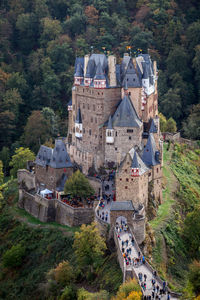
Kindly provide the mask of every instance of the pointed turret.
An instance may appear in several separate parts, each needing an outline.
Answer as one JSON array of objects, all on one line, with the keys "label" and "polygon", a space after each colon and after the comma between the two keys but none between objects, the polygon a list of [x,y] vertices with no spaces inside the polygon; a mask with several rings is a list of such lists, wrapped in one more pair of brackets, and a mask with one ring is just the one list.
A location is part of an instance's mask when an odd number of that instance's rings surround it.
[{"label": "pointed turret", "polygon": [[83,76],[83,69],[81,63],[78,63],[76,69],[76,71],[74,75],[74,84],[79,86],[82,82],[84,74]]},{"label": "pointed turret", "polygon": [[97,88],[105,88],[106,86],[106,78],[104,73],[100,62],[99,62],[97,66],[96,73],[94,77],[94,87]]},{"label": "pointed turret", "polygon": [[88,61],[87,68],[84,80],[84,85],[86,86],[90,86],[90,85],[92,82],[94,76],[95,68],[95,62],[91,59]]},{"label": "pointed turret", "polygon": [[114,142],[114,130],[112,124],[112,119],[110,115],[108,122],[108,125],[106,131],[106,143],[109,144],[113,144]]},{"label": "pointed turret", "polygon": [[152,133],[150,133],[148,138],[147,143],[145,147],[143,152],[142,159],[147,166],[154,166],[160,163],[159,160],[159,151],[157,151],[155,141]]},{"label": "pointed turret", "polygon": [[82,138],[82,122],[81,111],[79,107],[78,109],[75,122],[75,136],[78,138]]},{"label": "pointed turret", "polygon": [[135,151],[131,166],[131,176],[139,176],[139,168],[140,166],[138,161],[137,152]]}]

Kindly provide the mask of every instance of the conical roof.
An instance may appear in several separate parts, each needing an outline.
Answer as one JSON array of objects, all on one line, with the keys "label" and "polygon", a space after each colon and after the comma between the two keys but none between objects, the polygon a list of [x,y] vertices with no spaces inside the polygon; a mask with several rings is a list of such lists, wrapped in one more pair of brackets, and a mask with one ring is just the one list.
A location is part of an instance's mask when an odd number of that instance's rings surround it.
[{"label": "conical roof", "polygon": [[152,133],[149,133],[149,135],[146,146],[145,147],[143,152],[142,159],[147,166],[154,166],[158,164],[159,164],[159,160],[158,162],[155,157],[156,150],[156,146],[154,138]]},{"label": "conical roof", "polygon": [[149,169],[143,161],[137,151],[133,148],[129,151],[130,157],[131,155],[132,161],[131,168],[139,168],[139,175],[141,175],[148,171]]},{"label": "conical roof", "polygon": [[91,58],[88,62],[86,73],[85,78],[92,78],[94,77],[95,69],[95,64],[94,60],[91,60]]},{"label": "conical roof", "polygon": [[107,129],[113,129],[112,123],[112,119],[110,115],[109,117]]},{"label": "conical roof", "polygon": [[150,128],[149,133],[157,133],[157,128],[153,119],[152,120]]},{"label": "conical roof", "polygon": [[126,81],[125,79],[124,90],[125,91],[129,90],[128,89],[127,79]]},{"label": "conical roof", "polygon": [[83,77],[83,69],[81,64],[79,62],[77,65],[76,71],[74,75],[76,77]]},{"label": "conical roof", "polygon": [[138,161],[138,156],[136,151],[135,151],[132,162],[131,167],[134,168],[139,168],[140,166],[139,162]]},{"label": "conical roof", "polygon": [[74,122],[81,124],[82,122],[81,111],[79,107],[77,113],[76,117],[76,121]]},{"label": "conical roof", "polygon": [[97,66],[96,73],[94,79],[99,80],[105,80],[106,79],[104,74],[100,61]]},{"label": "conical roof", "polygon": [[141,128],[142,124],[142,122],[139,118],[135,109],[128,95],[125,95],[123,99],[120,103],[113,117],[112,118],[112,123],[113,127],[132,127]]}]

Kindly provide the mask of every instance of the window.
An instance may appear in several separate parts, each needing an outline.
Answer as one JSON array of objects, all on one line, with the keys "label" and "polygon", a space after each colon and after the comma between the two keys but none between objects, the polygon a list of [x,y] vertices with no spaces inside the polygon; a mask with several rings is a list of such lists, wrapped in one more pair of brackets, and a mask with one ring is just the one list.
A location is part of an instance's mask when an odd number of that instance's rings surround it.
[{"label": "window", "polygon": [[120,181],[122,181],[122,178],[120,178]]},{"label": "window", "polygon": [[97,123],[97,118],[95,116],[95,123]]},{"label": "window", "polygon": [[129,92],[129,96],[131,96],[131,92]]},{"label": "window", "polygon": [[88,111],[90,107],[89,108],[89,103],[88,106]]},{"label": "window", "polygon": [[115,151],[117,151],[117,147],[116,146]]},{"label": "window", "polygon": [[157,172],[158,174],[159,170],[157,167]]},{"label": "window", "polygon": [[91,122],[93,122],[93,117],[91,117]]},{"label": "window", "polygon": [[93,111],[95,111],[95,105],[93,105]]},{"label": "window", "polygon": [[85,133],[85,128],[83,128],[83,133]]},{"label": "window", "polygon": [[127,172],[127,169],[125,169],[125,172]]},{"label": "window", "polygon": [[135,82],[135,78],[133,78],[133,82]]},{"label": "window", "polygon": [[131,137],[129,135],[129,140],[131,140]]},{"label": "window", "polygon": [[83,103],[83,110],[85,107],[85,103]]},{"label": "window", "polygon": [[130,180],[133,181],[133,178]]},{"label": "window", "polygon": [[116,130],[115,136],[117,137],[117,132]]},{"label": "window", "polygon": [[126,178],[126,181],[129,182],[129,180],[130,179]]},{"label": "window", "polygon": [[125,186],[125,189],[128,189],[128,186]]},{"label": "window", "polygon": [[127,133],[133,133],[133,129],[127,129]]},{"label": "window", "polygon": [[91,135],[91,129],[89,129],[89,135]]}]

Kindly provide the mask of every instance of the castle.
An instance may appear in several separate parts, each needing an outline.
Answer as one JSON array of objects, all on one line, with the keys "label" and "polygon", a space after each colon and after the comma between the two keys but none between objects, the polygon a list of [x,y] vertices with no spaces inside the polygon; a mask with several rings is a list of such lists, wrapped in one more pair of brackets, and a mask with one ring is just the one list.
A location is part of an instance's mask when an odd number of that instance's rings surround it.
[{"label": "castle", "polygon": [[[61,201],[65,182],[74,170],[74,166],[81,168],[83,173],[87,175],[93,168],[97,175],[100,169],[108,170],[110,168],[116,170],[115,177],[115,192],[116,202],[111,203],[109,221],[114,224],[119,215],[126,216],[128,223],[140,244],[145,238],[145,216],[148,205],[149,194],[160,203],[162,202],[162,145],[158,113],[157,76],[156,62],[152,63],[150,56],[146,54],[142,54],[135,58],[125,54],[120,64],[117,64],[115,55],[93,54],[80,58],[76,58],[75,64],[74,83],[72,90],[72,99],[68,104],[68,134],[66,139],[57,139],[54,150],[45,146],[41,146],[36,158],[34,174],[25,170],[19,170],[18,175],[20,186],[20,193],[19,206],[26,210],[43,221],[50,221],[55,220],[60,223],[72,226],[90,222],[94,217],[100,222],[94,208],[72,209]],[[95,189],[97,195],[102,194],[102,182],[95,178],[88,178]],[[40,191],[48,189],[51,194],[49,199],[42,197]]]},{"label": "castle", "polygon": [[111,55],[107,57],[103,54],[92,54],[91,56],[87,55],[83,58],[77,58],[75,63],[74,84],[72,91],[72,101],[68,104],[69,122],[68,126],[67,149],[72,161],[81,166],[84,173],[87,174],[89,169],[94,166],[97,171],[102,166],[107,167],[111,165],[117,168],[116,179],[116,193],[117,201],[122,201],[131,200],[135,206],[142,204],[147,206],[148,200],[148,185],[152,181],[152,191],[153,195],[161,204],[162,198],[162,143],[160,139],[160,130],[158,114],[157,71],[156,62],[152,63],[149,54],[142,54],[134,59],[125,53],[121,63],[117,65],[115,56]]}]

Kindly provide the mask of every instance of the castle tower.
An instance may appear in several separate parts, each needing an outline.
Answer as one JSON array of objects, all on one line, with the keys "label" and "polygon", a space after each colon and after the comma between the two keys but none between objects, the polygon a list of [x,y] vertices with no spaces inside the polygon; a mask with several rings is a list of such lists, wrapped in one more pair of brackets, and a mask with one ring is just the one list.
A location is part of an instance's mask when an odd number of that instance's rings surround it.
[{"label": "castle tower", "polygon": [[109,84],[112,88],[113,87],[117,86],[116,75],[116,57],[114,55],[110,55],[109,57],[108,55],[108,63],[109,71],[108,76],[109,74],[108,78],[109,76]]},{"label": "castle tower", "polygon": [[116,197],[117,201],[124,201],[131,200],[133,204],[136,209],[142,205],[146,208],[148,201],[148,176],[149,170],[133,147],[126,156],[124,160],[119,167],[116,173]]},{"label": "castle tower", "polygon": [[160,151],[157,150],[156,145],[154,138],[153,133],[149,133],[149,135],[146,146],[145,147],[143,152],[142,159],[147,166],[152,169],[152,173],[153,191],[154,195],[156,199],[158,199],[161,204],[162,200],[162,167],[160,161]]}]

